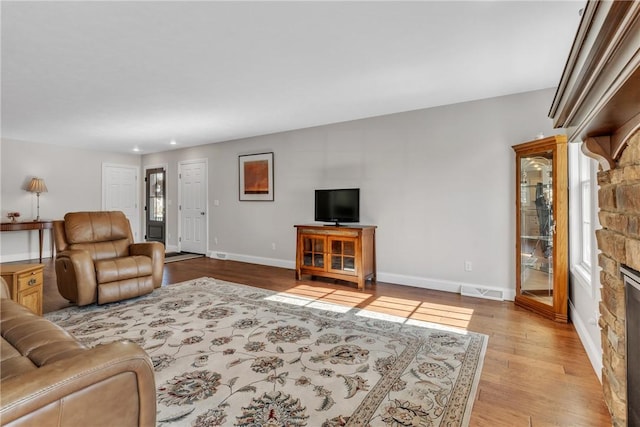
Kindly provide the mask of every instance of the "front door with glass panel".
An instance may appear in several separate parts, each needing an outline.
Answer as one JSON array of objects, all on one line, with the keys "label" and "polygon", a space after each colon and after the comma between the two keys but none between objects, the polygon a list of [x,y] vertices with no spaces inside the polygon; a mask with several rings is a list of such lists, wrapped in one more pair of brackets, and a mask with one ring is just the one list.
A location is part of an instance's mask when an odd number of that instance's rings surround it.
[{"label": "front door with glass panel", "polygon": [[147,169],[145,178],[146,186],[146,241],[156,241],[165,243],[165,179],[165,168]]}]

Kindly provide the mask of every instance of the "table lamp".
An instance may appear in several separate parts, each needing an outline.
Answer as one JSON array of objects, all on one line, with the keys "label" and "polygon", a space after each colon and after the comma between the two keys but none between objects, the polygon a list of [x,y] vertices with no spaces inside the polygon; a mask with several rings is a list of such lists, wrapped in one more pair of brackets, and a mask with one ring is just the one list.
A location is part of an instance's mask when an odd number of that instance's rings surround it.
[{"label": "table lamp", "polygon": [[37,197],[37,214],[36,221],[39,221],[40,217],[39,216],[39,201],[40,193],[47,192],[48,190],[45,184],[43,179],[35,177],[31,179],[31,180],[28,186],[27,191],[34,193],[36,193]]}]

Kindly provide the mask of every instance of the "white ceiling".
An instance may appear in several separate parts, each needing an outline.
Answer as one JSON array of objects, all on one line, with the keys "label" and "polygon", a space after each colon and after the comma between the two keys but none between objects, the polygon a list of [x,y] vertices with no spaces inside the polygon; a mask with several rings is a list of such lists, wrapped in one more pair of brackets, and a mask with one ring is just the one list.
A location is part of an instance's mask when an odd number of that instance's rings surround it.
[{"label": "white ceiling", "polygon": [[170,2],[166,1],[110,2],[1,2],[2,138],[131,153],[134,146],[147,153],[436,106],[551,87],[558,85],[580,18],[578,12],[584,1],[533,1],[293,2]]}]

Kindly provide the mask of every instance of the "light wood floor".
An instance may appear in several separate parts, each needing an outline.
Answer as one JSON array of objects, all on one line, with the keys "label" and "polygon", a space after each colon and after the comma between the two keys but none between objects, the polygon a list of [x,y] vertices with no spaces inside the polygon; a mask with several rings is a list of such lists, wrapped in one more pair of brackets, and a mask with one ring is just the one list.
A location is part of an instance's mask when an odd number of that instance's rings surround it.
[{"label": "light wood floor", "polygon": [[[332,302],[460,327],[490,336],[477,397],[472,413],[471,426],[500,427],[532,427],[555,426],[596,427],[611,426],[610,418],[603,400],[602,389],[573,326],[555,323],[515,306],[512,302],[500,302],[461,296],[456,294],[382,283],[373,286],[368,282],[364,292],[357,291],[355,285],[309,280],[296,281],[292,270],[204,258],[165,264],[164,284],[171,284],[205,276],[280,291],[293,292]],[[67,302],[57,292],[53,262],[45,258],[44,312],[49,312],[67,306]]]}]

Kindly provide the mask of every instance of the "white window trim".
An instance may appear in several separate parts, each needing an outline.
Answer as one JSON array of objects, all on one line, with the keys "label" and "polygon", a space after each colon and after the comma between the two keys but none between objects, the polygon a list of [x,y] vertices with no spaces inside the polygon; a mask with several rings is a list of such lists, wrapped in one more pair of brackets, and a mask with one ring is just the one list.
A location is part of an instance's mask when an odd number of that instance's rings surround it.
[{"label": "white window trim", "polygon": [[[569,147],[569,165],[571,173],[569,178],[570,192],[569,209],[570,215],[569,219],[570,227],[570,269],[577,282],[592,298],[596,297],[596,288],[599,283],[597,274],[598,256],[597,244],[595,240],[595,229],[600,228],[597,213],[597,161],[583,161],[583,155],[580,150],[580,144],[571,143]],[[584,172],[588,173],[591,191],[590,196],[590,229],[586,234],[583,229],[583,194]],[[583,257],[583,241],[585,234],[590,241],[590,263],[585,263]],[[584,171],[585,166],[590,170]]]}]

